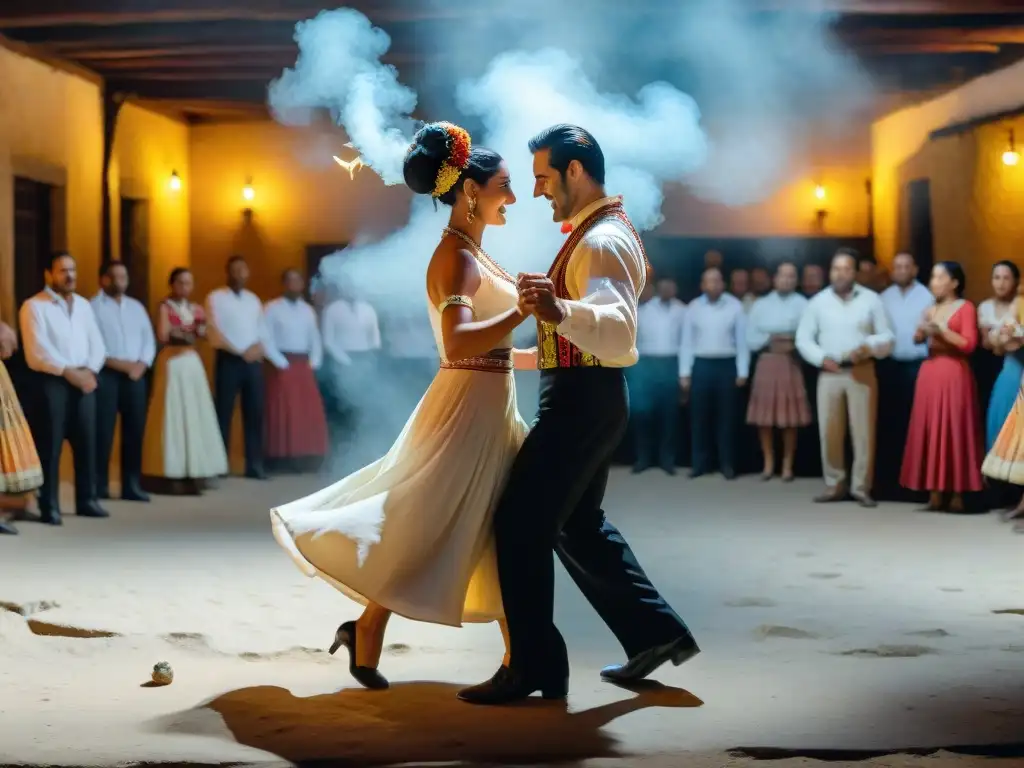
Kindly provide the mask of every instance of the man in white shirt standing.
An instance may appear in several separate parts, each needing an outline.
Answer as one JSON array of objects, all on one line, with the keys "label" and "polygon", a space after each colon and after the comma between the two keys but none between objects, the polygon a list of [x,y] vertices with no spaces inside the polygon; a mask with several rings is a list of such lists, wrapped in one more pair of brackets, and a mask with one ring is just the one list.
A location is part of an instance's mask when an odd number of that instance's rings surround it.
[{"label": "man in white shirt standing", "polygon": [[328,439],[324,407],[314,373],[322,365],[323,353],[320,333],[314,308],[303,299],[304,279],[297,269],[288,269],[282,274],[283,295],[267,304],[264,311],[267,333],[265,351],[267,359],[273,367],[268,370],[266,381],[267,457],[270,462],[292,471],[304,471],[317,468],[327,453]]},{"label": "man in white shirt standing", "polygon": [[324,311],[322,319],[323,342],[329,368],[324,377],[329,399],[332,403],[331,423],[332,427],[331,446],[339,451],[336,458],[343,463],[334,468],[338,471],[354,470],[386,452],[388,435],[380,426],[378,417],[380,398],[375,395],[375,386],[379,384],[378,379],[382,342],[378,316],[372,305],[357,296],[344,278],[333,280],[329,288],[333,298]]},{"label": "man in white shirt standing", "polygon": [[934,304],[934,298],[930,290],[918,280],[918,268],[914,257],[906,252],[895,256],[892,267],[893,283],[880,294],[894,335],[894,343],[891,356],[878,361],[879,395],[879,423],[885,425],[886,437],[877,448],[878,460],[875,473],[875,484],[879,497],[912,500],[913,494],[900,486],[899,476],[914,398],[917,377],[922,363],[928,356],[928,343],[915,343],[914,335],[926,310]]},{"label": "man in white shirt standing", "polygon": [[62,525],[59,497],[61,452],[65,438],[70,442],[74,460],[76,516],[104,518],[109,514],[98,504],[96,482],[97,441],[96,437],[97,375],[104,366],[106,351],[101,333],[88,300],[76,293],[77,271],[75,259],[65,251],[52,255],[47,277],[47,288],[24,303],[18,313],[27,366],[37,374],[36,402],[30,423],[43,470],[43,484],[40,489],[39,508],[42,521],[54,525]]},{"label": "man in white shirt standing", "polygon": [[100,373],[97,395],[97,491],[100,498],[110,498],[109,481],[109,467],[118,413],[121,417],[121,500],[150,501],[141,486],[141,464],[147,405],[147,390],[146,373],[153,363],[156,353],[155,335],[148,313],[142,303],[126,294],[130,278],[126,267],[121,261],[112,261],[104,266],[100,271],[101,292],[90,302],[104,341],[106,360]]},{"label": "man in white shirt standing", "polygon": [[263,462],[264,394],[263,369],[265,328],[262,304],[257,296],[245,288],[249,275],[248,265],[242,256],[234,255],[227,262],[228,285],[210,293],[206,299],[207,319],[207,337],[216,350],[214,378],[215,404],[221,433],[229,456],[231,427],[236,399],[241,395],[245,453],[245,476],[254,479],[266,479]]},{"label": "man in white shirt standing", "polygon": [[389,308],[384,322],[383,333],[384,350],[387,356],[387,377],[395,392],[396,405],[401,402],[395,423],[388,424],[395,438],[403,426],[406,418],[418,404],[437,372],[439,356],[426,306],[417,301],[402,307]]},{"label": "man in white shirt standing", "polygon": [[[818,502],[844,501],[852,497],[865,507],[877,506],[871,495],[877,404],[877,384],[874,360],[889,354],[894,338],[879,294],[857,283],[858,256],[854,250],[841,247],[832,260],[829,276],[830,286],[811,299],[797,329],[796,346],[802,357],[821,370],[817,386],[817,405],[826,492],[814,500]],[[854,453],[851,477],[847,477],[844,445],[848,420]]]},{"label": "man in white shirt standing", "polygon": [[689,394],[691,423],[692,461],[691,477],[700,477],[712,470],[712,433],[715,437],[719,470],[726,479],[736,478],[736,444],[741,407],[740,392],[749,377],[750,353],[746,338],[746,317],[743,305],[738,298],[726,292],[722,273],[714,268],[705,271],[701,281],[702,294],[688,306],[685,318],[679,374],[682,389]]},{"label": "man in white shirt standing", "polygon": [[677,284],[672,278],[662,277],[656,283],[656,295],[638,307],[637,335],[638,363],[627,370],[635,456],[633,472],[638,474],[656,465],[672,476],[676,471],[677,429],[680,407],[679,369],[686,305],[677,298]]}]

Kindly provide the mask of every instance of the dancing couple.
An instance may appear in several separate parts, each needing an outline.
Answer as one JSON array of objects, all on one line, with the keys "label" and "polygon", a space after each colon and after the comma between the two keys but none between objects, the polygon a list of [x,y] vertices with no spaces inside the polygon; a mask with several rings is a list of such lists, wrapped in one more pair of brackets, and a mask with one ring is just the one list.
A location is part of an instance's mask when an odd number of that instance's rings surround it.
[{"label": "dancing couple", "polygon": [[[498,621],[507,647],[502,665],[490,680],[459,692],[462,700],[479,704],[508,704],[540,692],[544,698],[563,699],[568,693],[569,665],[565,643],[553,620],[554,550],[578,586],[621,643],[628,661],[602,669],[602,679],[618,683],[638,682],[667,661],[679,665],[700,652],[688,628],[650,582],[625,540],[601,510],[612,455],[626,428],[628,413],[624,368],[636,363],[637,298],[645,284],[647,263],[641,242],[618,199],[604,193],[605,157],[593,136],[578,126],[558,125],[531,139],[536,197],[547,198],[568,236],[547,274],[509,275],[480,247],[486,227],[505,224],[507,207],[516,202],[505,161],[493,151],[472,146],[468,132],[450,123],[433,123],[418,131],[403,163],[407,186],[452,208],[451,216],[427,269],[426,282],[431,322],[441,359],[440,370],[392,448],[383,458],[315,494],[272,510],[273,533],[307,575],[318,576],[366,607],[359,619],[339,626],[331,651],[347,647],[351,673],[365,688],[384,689],[389,684],[377,668],[390,615],[458,627],[464,622]],[[539,414],[530,430],[518,415],[513,368],[541,368]],[[539,329],[537,350],[512,350],[512,331],[533,316]]]}]

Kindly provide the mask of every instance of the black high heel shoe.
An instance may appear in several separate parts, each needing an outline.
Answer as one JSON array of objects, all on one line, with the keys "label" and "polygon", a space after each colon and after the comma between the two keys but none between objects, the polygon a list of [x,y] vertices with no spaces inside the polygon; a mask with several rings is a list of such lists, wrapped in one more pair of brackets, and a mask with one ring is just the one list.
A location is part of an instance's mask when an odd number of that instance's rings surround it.
[{"label": "black high heel shoe", "polygon": [[350,621],[342,624],[337,629],[333,643],[329,649],[329,654],[334,655],[339,648],[343,646],[347,648],[350,658],[349,671],[353,678],[367,689],[376,690],[381,690],[389,688],[389,681],[381,675],[377,669],[356,665],[356,622]]}]

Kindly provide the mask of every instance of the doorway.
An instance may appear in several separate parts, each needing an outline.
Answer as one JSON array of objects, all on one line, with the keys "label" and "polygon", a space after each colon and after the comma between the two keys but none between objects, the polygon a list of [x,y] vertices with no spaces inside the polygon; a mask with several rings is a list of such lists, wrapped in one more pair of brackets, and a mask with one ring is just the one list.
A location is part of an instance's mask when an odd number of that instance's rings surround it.
[{"label": "doorway", "polygon": [[932,216],[930,194],[930,182],[927,178],[910,181],[907,188],[909,208],[909,242],[910,252],[915,258],[921,275],[930,275],[934,261]]},{"label": "doorway", "polygon": [[53,229],[53,208],[54,186],[27,178],[14,177],[14,298],[18,308],[26,301],[45,287],[44,273],[49,267],[50,256],[55,246],[52,235]]},{"label": "doorway", "polygon": [[120,231],[120,256],[127,269],[130,278],[128,295],[138,300],[149,310],[149,288],[150,284],[149,273],[149,211],[148,200],[121,197]]}]

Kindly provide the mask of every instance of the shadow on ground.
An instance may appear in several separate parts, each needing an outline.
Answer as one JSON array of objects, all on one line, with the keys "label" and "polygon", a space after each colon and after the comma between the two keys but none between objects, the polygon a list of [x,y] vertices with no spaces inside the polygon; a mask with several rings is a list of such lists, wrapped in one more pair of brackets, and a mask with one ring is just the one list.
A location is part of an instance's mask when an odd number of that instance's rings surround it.
[{"label": "shadow on ground", "polygon": [[188,712],[162,720],[157,727],[164,732],[210,736],[226,727],[237,743],[261,750],[302,766],[378,766],[414,763],[529,764],[627,756],[603,728],[619,717],[651,707],[670,708],[700,707],[704,702],[686,690],[659,685],[645,686],[629,698],[581,711],[569,711],[564,703],[533,699],[512,707],[473,707],[454,698],[460,686],[433,682],[400,683],[381,693],[354,688],[300,699],[284,688],[268,686],[246,688],[226,693]]}]

